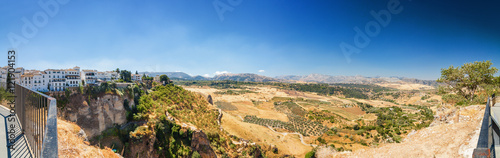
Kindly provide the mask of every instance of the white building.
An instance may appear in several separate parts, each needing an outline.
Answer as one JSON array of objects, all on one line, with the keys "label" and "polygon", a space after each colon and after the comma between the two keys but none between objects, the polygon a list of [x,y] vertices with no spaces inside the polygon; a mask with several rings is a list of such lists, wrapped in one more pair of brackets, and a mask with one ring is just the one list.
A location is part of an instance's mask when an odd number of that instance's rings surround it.
[{"label": "white building", "polygon": [[[80,72],[80,68],[76,66],[77,67],[75,67],[71,69],[49,69],[45,70],[42,74],[42,78],[48,78],[48,82],[47,89],[49,91],[63,91],[67,88],[72,87],[79,87],[81,83]],[[44,74],[47,77],[43,77]]]},{"label": "white building", "polygon": [[20,84],[28,88],[33,90],[45,92],[48,91],[50,78],[49,80],[47,73],[46,75],[46,72],[44,72],[36,70],[30,70],[25,73],[26,74],[21,75],[21,82]]},{"label": "white building", "polygon": [[7,71],[7,66],[5,67],[0,67],[0,83],[6,83],[7,77],[7,73],[8,69]]},{"label": "white building", "polygon": [[80,70],[80,68],[79,67],[75,67],[71,69],[67,69],[65,70],[66,86],[69,87],[79,87],[81,83]]},{"label": "white building", "polygon": [[[8,71],[10,67],[8,66],[4,66],[6,67],[1,67],[0,70],[0,83],[6,83],[7,81],[7,77]],[[21,80],[20,79],[21,75],[23,75],[25,70],[23,69],[25,68],[19,67],[17,69],[16,67],[14,72],[14,76],[13,80],[17,83],[20,83]]]},{"label": "white building", "polygon": [[49,88],[47,88],[51,91],[64,91],[66,87],[66,80],[67,82],[66,76],[66,72],[65,70],[57,69],[47,69],[45,71],[49,78]]},{"label": "white building", "polygon": [[154,81],[159,82],[160,82],[160,75],[156,75],[153,79]]},{"label": "white building", "polygon": [[131,74],[131,80],[134,81],[141,81],[142,76],[138,74]]},{"label": "white building", "polygon": [[105,81],[103,82],[110,81],[111,81],[111,76],[109,75],[105,72],[96,72],[96,78],[100,81]]},{"label": "white building", "polygon": [[106,75],[108,79],[109,77],[111,81],[118,80],[120,78],[120,74],[118,72],[112,71],[106,71]]},{"label": "white building", "polygon": [[[13,80],[18,83],[31,89],[44,92],[49,91],[63,91],[68,88],[72,87],[76,87],[90,85],[99,85],[98,81],[111,81],[118,80],[120,76],[119,72],[111,71],[99,72],[95,70],[82,70],[77,66],[69,69],[48,69],[43,71],[35,70],[25,70],[21,67],[15,69],[14,76]],[[0,67],[0,83],[6,82],[9,66]],[[133,81],[141,81],[142,76],[133,74],[131,76]]]},{"label": "white building", "polygon": [[119,75],[118,73],[114,71],[110,71],[100,72],[96,71],[96,75],[95,75],[97,79],[97,80],[106,82],[107,81],[114,81],[118,79],[119,79]]},{"label": "white building", "polygon": [[84,81],[84,85],[93,85],[97,83],[97,79],[96,74],[97,76],[97,71],[95,70],[82,70],[80,75],[82,80]]}]

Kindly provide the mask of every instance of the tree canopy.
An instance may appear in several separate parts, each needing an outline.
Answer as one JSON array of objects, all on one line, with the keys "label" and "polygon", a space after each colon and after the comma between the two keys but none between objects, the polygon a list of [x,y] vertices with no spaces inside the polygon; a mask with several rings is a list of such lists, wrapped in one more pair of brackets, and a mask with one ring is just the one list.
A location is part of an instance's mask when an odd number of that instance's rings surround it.
[{"label": "tree canopy", "polygon": [[461,96],[472,101],[477,90],[485,87],[489,85],[498,85],[498,81],[500,78],[494,76],[494,74],[498,72],[498,69],[494,67],[491,67],[492,65],[491,61],[477,61],[473,63],[467,63],[459,67],[450,66],[449,68],[445,69],[446,68],[441,69],[441,77],[436,81],[448,84],[447,88]]},{"label": "tree canopy", "polygon": [[169,84],[172,83],[172,82],[167,75],[161,75],[160,78],[160,82],[162,82],[165,86],[165,84]]},{"label": "tree canopy", "polygon": [[131,72],[126,70],[121,70],[120,75],[121,79],[126,82],[131,82]]}]

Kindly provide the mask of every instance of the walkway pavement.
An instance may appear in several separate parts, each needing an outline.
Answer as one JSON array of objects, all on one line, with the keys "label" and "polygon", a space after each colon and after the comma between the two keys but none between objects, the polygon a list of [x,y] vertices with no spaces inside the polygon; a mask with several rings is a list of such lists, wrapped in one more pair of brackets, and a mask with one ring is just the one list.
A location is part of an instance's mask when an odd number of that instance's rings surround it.
[{"label": "walkway pavement", "polygon": [[[30,158],[32,157],[29,146],[27,143],[27,138],[23,135],[21,135],[20,124],[16,115],[15,120],[12,119],[14,119],[15,118],[9,118],[10,110],[5,107],[2,105],[0,105],[0,158]],[[12,130],[11,126],[15,126],[14,130],[14,134],[17,139],[16,138],[15,144],[13,149],[10,149],[7,147],[8,143],[8,130]],[[8,121],[11,120],[13,121]]]}]

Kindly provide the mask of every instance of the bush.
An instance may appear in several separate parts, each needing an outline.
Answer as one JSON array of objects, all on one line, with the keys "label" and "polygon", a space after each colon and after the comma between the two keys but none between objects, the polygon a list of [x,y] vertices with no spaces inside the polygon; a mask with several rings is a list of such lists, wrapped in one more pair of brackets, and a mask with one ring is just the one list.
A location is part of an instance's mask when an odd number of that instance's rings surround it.
[{"label": "bush", "polygon": [[430,98],[430,96],[429,95],[425,95],[421,97],[421,100],[425,100]]},{"label": "bush", "polygon": [[309,152],[305,155],[305,158],[315,158],[315,151],[314,150]]},{"label": "bush", "polygon": [[400,143],[402,140],[402,138],[401,137],[396,135],[396,136],[393,137],[393,139],[396,143]]},{"label": "bush", "polygon": [[488,96],[483,94],[478,96],[476,95],[475,95],[471,103],[474,104],[478,104],[483,105],[487,103]]},{"label": "bush", "polygon": [[465,105],[467,102],[467,100],[463,97],[459,95],[453,94],[445,94],[447,95],[443,95],[442,98],[445,103],[460,105]]},{"label": "bush", "polygon": [[201,158],[201,155],[196,151],[194,151],[191,157],[194,158]]},{"label": "bush", "polygon": [[317,141],[322,144],[327,144],[326,140],[320,137],[319,138],[318,136]]},{"label": "bush", "polygon": [[7,97],[9,96],[13,95],[12,94],[8,92],[5,88],[1,87],[0,88],[0,102],[2,102],[4,100],[10,99],[13,97]]}]

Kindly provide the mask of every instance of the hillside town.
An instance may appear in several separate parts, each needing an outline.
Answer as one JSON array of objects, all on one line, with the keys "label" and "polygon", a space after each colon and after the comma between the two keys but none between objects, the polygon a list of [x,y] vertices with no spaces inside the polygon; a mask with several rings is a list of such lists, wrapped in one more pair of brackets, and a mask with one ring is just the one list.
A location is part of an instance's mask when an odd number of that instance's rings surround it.
[{"label": "hillside town", "polygon": [[[14,74],[15,78],[11,79],[17,83],[30,89],[42,92],[57,91],[63,91],[68,88],[72,87],[76,87],[94,85],[98,85],[101,83],[111,81],[116,81],[120,79],[120,72],[116,71],[105,71],[101,72],[96,70],[86,70],[76,66],[75,67],[66,69],[47,69],[42,71],[38,70],[26,70],[21,67],[16,68]],[[8,70],[8,66],[0,67],[0,83],[6,83],[7,79]],[[142,76],[138,74],[131,74],[131,81],[141,81]],[[158,76],[153,78],[156,80],[160,80]]]}]

